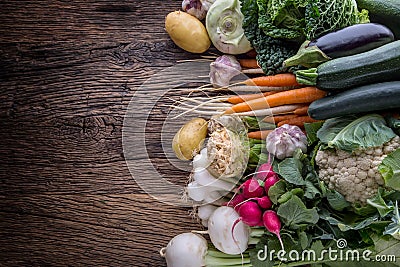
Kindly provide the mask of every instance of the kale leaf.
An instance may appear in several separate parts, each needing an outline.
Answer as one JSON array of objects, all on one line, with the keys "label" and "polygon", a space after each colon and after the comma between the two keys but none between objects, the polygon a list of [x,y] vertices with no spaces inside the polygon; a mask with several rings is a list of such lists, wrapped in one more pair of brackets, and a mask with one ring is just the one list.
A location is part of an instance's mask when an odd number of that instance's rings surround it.
[{"label": "kale leaf", "polygon": [[257,54],[257,61],[266,75],[271,75],[288,71],[293,72],[295,68],[286,69],[283,65],[283,61],[288,58],[296,54],[298,48],[297,43],[291,43],[280,39],[267,36],[259,26],[259,11],[257,3],[257,0],[243,0],[241,8],[244,18],[242,26],[244,30],[246,37],[251,43]]}]

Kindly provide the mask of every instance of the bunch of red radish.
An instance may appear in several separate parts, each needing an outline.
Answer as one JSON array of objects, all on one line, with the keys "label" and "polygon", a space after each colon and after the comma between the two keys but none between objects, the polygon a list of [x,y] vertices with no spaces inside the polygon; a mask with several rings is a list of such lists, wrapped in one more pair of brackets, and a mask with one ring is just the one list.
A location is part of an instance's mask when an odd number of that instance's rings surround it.
[{"label": "bunch of red radish", "polygon": [[238,191],[230,201],[226,203],[226,205],[234,208],[238,213],[240,217],[234,224],[232,228],[232,233],[237,223],[241,221],[251,227],[258,226],[263,226],[270,232],[277,236],[283,249],[283,244],[280,236],[281,222],[276,212],[271,209],[273,204],[268,196],[268,192],[271,187],[279,181],[279,177],[272,169],[271,164],[265,163],[260,166],[254,176],[245,181],[238,189]]}]

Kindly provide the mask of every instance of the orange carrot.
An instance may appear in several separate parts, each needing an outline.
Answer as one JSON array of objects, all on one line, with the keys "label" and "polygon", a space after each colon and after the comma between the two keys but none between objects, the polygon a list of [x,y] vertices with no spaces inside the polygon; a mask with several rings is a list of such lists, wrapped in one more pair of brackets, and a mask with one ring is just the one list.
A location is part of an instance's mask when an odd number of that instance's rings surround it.
[{"label": "orange carrot", "polygon": [[273,119],[275,124],[277,124],[282,121],[298,117],[298,115],[292,114],[284,114],[286,115],[282,115],[274,116]]},{"label": "orange carrot", "polygon": [[296,76],[294,74],[290,73],[282,73],[284,74],[279,74],[271,76],[262,76],[249,79],[243,82],[244,84],[249,85],[264,86],[277,87],[298,86],[300,86],[299,85],[296,80]]},{"label": "orange carrot", "polygon": [[252,59],[240,59],[238,60],[242,68],[260,68],[260,66],[258,64],[256,59],[254,58],[250,58]]},{"label": "orange carrot", "polygon": [[314,87],[303,87],[305,88],[294,89],[286,91],[279,92],[265,97],[262,97],[234,105],[226,110],[224,113],[229,114],[254,110],[265,109],[278,106],[292,104],[301,104],[310,103],[325,96],[326,92],[318,89]]},{"label": "orange carrot", "polygon": [[253,94],[239,95],[233,96],[228,98],[227,101],[232,104],[236,104],[259,98],[274,94],[275,93],[279,91],[272,91],[270,92],[261,93],[257,94]]},{"label": "orange carrot", "polygon": [[308,115],[308,107],[310,106],[306,105],[304,106],[299,108],[294,111],[293,113],[300,116],[304,115]]},{"label": "orange carrot", "polygon": [[269,134],[270,133],[274,130],[261,130],[263,131],[259,131],[249,132],[248,134],[248,138],[257,139],[266,139]]},{"label": "orange carrot", "polygon": [[283,126],[281,125],[288,124],[298,126],[303,128],[304,127],[304,123],[310,123],[319,121],[311,118],[312,117],[306,116],[299,116],[297,117],[285,120],[282,121],[277,124],[278,127]]}]

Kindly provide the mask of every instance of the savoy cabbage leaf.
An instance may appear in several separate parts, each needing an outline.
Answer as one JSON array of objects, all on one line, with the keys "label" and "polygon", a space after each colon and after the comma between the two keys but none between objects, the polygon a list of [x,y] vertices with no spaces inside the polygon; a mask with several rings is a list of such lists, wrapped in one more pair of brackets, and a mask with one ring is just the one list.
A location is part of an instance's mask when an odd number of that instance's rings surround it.
[{"label": "savoy cabbage leaf", "polygon": [[275,38],[281,38],[289,40],[294,40],[300,43],[306,39],[311,40],[316,38],[326,33],[334,31],[355,24],[369,22],[368,11],[365,10],[359,11],[355,0],[256,0],[258,8],[258,24],[267,36]]},{"label": "savoy cabbage leaf", "polygon": [[317,38],[326,33],[349,26],[360,23],[365,23],[369,22],[368,15],[368,11],[364,10],[360,13],[357,8],[357,4],[355,0],[320,0],[316,1],[312,1],[307,5],[305,13],[306,21],[306,36],[309,41]]}]

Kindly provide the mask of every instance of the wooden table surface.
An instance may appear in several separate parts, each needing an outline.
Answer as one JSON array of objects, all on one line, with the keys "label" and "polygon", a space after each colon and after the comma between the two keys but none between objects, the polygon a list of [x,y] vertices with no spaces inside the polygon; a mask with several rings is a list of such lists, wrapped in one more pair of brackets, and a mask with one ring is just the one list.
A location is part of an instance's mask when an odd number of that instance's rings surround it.
[{"label": "wooden table surface", "polygon": [[[195,57],[174,46],[164,29],[164,19],[167,13],[179,8],[181,1],[95,0],[21,1],[9,0],[0,2],[0,75],[1,83],[0,106],[0,266],[166,266],[158,251],[176,234],[199,227],[199,223],[192,219],[187,208],[180,208],[157,201],[140,188],[133,178],[127,166],[122,143],[122,128],[128,104],[142,83],[154,74],[174,64],[179,60]],[[176,179],[185,179],[186,172],[176,171],[169,174]],[[158,143],[150,143],[149,149],[158,147]]]}]

